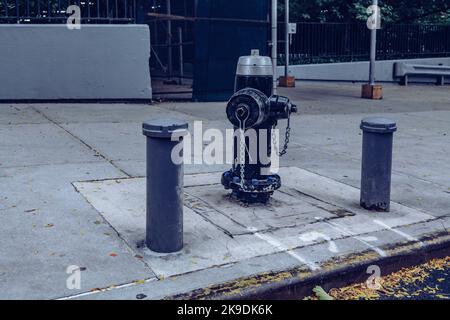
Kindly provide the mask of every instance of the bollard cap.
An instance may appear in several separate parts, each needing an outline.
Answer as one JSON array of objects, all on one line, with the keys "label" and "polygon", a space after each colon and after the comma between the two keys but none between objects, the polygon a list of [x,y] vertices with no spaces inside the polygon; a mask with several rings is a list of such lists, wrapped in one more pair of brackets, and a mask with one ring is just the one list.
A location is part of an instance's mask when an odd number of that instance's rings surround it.
[{"label": "bollard cap", "polygon": [[143,123],[143,134],[148,137],[161,138],[170,138],[175,131],[179,131],[180,135],[184,135],[188,133],[187,128],[188,130],[188,123],[184,121],[180,120],[172,119],[153,119],[155,120],[150,120]]},{"label": "bollard cap", "polygon": [[396,131],[397,130],[397,126],[395,121],[387,118],[379,117],[371,117],[367,118],[364,118],[361,122],[360,128],[364,131],[368,132],[379,133],[392,133]]}]

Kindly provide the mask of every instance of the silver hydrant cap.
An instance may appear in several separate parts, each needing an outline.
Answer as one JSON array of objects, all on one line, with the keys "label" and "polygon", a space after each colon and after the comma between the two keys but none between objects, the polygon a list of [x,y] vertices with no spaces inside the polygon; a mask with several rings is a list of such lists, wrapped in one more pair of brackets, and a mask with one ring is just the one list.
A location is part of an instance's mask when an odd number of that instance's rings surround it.
[{"label": "silver hydrant cap", "polygon": [[272,76],[273,74],[272,61],[270,57],[264,56],[260,56],[258,50],[253,50],[252,55],[246,56],[241,56],[238,61],[236,73],[237,75],[250,76]]}]

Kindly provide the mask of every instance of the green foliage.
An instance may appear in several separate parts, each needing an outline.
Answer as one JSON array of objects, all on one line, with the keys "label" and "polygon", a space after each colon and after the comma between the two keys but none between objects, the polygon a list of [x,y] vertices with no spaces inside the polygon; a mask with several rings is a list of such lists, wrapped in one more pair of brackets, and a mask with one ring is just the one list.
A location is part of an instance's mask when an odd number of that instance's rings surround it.
[{"label": "green foliage", "polygon": [[313,290],[313,291],[318,299],[321,300],[335,300],[328,294],[327,294],[323,288],[319,286],[316,286]]},{"label": "green foliage", "polygon": [[[372,4],[372,0],[355,0],[351,1],[333,0],[290,0],[290,5],[291,21],[300,22],[348,22],[365,21],[368,16],[366,11],[368,6]],[[379,0],[379,4],[381,8],[383,23],[443,23],[450,24],[450,0],[445,0]],[[280,0],[280,18],[284,11],[284,1]]]}]

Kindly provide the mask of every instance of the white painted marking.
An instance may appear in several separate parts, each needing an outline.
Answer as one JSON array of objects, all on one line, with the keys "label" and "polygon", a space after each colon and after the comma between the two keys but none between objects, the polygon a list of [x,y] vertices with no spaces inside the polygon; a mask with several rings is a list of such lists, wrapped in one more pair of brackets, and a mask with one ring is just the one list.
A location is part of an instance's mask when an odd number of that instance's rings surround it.
[{"label": "white painted marking", "polygon": [[[337,230],[353,238],[358,241],[359,241],[379,254],[380,256],[385,257],[387,256],[386,252],[378,247],[371,244],[365,240],[363,240],[368,238],[366,237],[359,237],[353,234],[344,228],[336,224],[329,221],[326,221],[327,225],[328,224]],[[370,240],[378,240],[378,239],[374,237]]]},{"label": "white painted marking", "polygon": [[303,257],[298,254],[294,252],[276,239],[267,235],[259,233],[256,228],[250,227],[246,229],[254,234],[253,235],[259,238],[260,239],[265,241],[279,250],[288,254],[300,262],[308,266],[308,268],[314,271],[317,270],[321,269],[318,265],[313,262],[309,261]]},{"label": "white painted marking", "polygon": [[114,286],[109,287],[82,293],[76,294],[69,296],[58,298],[55,300],[69,300],[81,297],[93,295],[98,293],[110,291],[134,286],[145,284],[157,280],[157,278],[149,278],[151,279],[147,279],[142,283],[141,283],[137,281],[133,281],[133,282],[120,285]]},{"label": "white painted marking", "polygon": [[359,236],[359,238],[365,241],[370,242],[374,242],[378,241],[378,238],[373,236]]},{"label": "white painted marking", "polygon": [[316,240],[322,239],[328,242],[329,245],[328,250],[331,252],[336,253],[340,252],[336,244],[332,239],[332,238],[325,234],[315,231],[311,231],[313,232],[306,233],[299,236],[300,240],[304,241],[305,242],[312,243]]},{"label": "white painted marking", "polygon": [[387,229],[388,230],[393,232],[405,238],[410,241],[414,241],[419,243],[422,247],[424,245],[423,242],[416,238],[406,233],[396,229],[394,229],[388,225],[383,222],[379,220],[373,220],[373,222]]}]

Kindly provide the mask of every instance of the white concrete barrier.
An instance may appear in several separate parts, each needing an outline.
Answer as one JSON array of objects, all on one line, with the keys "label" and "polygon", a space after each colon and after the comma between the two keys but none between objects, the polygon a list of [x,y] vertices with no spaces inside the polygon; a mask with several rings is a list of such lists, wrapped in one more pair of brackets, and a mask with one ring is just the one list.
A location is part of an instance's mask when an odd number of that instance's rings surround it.
[{"label": "white concrete barrier", "polygon": [[150,38],[148,25],[81,25],[81,29],[70,30],[64,25],[0,25],[0,100],[67,100],[90,99],[98,100],[105,99],[151,99],[151,89],[149,65],[150,49]]},{"label": "white concrete barrier", "polygon": [[[344,81],[367,82],[369,78],[369,62],[351,62],[347,63],[312,64],[308,65],[294,65],[290,67],[291,74],[296,77],[297,80],[312,80],[335,81]],[[436,65],[440,64],[450,66],[450,58],[431,58],[429,59],[390,60],[381,60],[376,62],[376,80],[380,82],[398,82],[400,79],[394,76],[394,65],[398,62],[404,62],[414,64]],[[427,77],[415,77],[414,82],[434,82],[434,80]],[[280,66],[278,69],[278,76],[284,75],[284,67]]]}]

